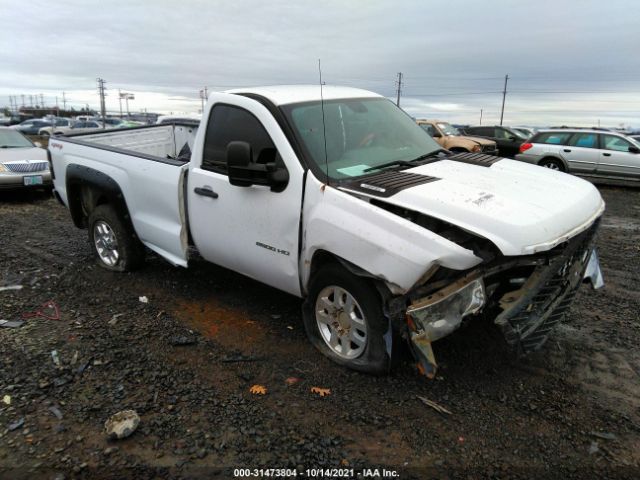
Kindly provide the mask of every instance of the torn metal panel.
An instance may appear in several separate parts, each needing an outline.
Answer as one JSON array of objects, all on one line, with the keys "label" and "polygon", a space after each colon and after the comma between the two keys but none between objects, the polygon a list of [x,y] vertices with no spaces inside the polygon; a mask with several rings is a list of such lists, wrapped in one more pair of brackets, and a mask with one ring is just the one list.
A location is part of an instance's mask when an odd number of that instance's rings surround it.
[{"label": "torn metal panel", "polygon": [[564,317],[569,308],[574,296],[584,277],[588,262],[592,256],[594,237],[597,226],[597,222],[592,228],[571,240],[561,254],[549,259],[547,264],[537,266],[533,272],[519,289],[504,293],[499,299],[499,304],[502,311],[496,318],[495,322],[502,330],[508,344],[514,348],[522,355],[540,348],[543,345],[551,331]]}]

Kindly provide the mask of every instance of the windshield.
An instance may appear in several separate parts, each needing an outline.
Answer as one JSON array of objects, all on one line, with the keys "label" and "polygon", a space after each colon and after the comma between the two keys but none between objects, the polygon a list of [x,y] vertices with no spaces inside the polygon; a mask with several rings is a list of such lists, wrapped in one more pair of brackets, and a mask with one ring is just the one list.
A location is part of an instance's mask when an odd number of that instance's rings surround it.
[{"label": "windshield", "polygon": [[451,136],[460,136],[461,134],[459,130],[451,125],[451,124],[443,122],[440,122],[436,124],[439,128],[444,134],[444,135]]},{"label": "windshield", "polygon": [[520,139],[525,140],[529,139],[529,135],[519,130],[515,129],[511,129],[511,131],[514,135]]},{"label": "windshield", "polygon": [[33,143],[17,131],[8,129],[0,129],[0,148],[28,148],[35,147]]},{"label": "windshield", "polygon": [[[388,100],[383,98],[372,99],[343,99],[324,102],[324,127],[321,101],[287,105],[282,108],[300,141],[304,144],[311,160],[324,172],[334,179],[343,179],[367,174],[365,170],[394,161],[411,161],[423,155],[439,150],[441,147],[414,122],[410,117]],[[326,140],[324,135],[326,129]]]}]

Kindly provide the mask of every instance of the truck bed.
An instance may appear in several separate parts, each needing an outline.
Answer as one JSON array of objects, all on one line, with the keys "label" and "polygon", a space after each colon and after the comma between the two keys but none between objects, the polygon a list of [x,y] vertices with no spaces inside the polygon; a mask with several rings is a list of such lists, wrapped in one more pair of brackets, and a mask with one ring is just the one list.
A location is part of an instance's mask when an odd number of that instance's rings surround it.
[{"label": "truck bed", "polygon": [[187,236],[186,208],[184,190],[186,172],[198,125],[176,125],[172,124],[102,131],[73,135],[52,137],[49,145],[55,177],[54,187],[61,200],[68,206],[71,200],[67,187],[74,175],[99,175],[106,176],[117,184],[126,204],[136,234],[145,245],[175,265],[187,266]]},{"label": "truck bed", "polygon": [[[147,126],[124,129],[107,130],[98,132],[83,133],[64,136],[72,141],[99,145],[111,150],[116,149],[131,154],[142,154],[160,159],[175,159],[184,163],[188,162],[197,130],[197,123],[192,124],[168,124]],[[188,147],[189,156],[179,154],[186,151],[185,146]]]}]

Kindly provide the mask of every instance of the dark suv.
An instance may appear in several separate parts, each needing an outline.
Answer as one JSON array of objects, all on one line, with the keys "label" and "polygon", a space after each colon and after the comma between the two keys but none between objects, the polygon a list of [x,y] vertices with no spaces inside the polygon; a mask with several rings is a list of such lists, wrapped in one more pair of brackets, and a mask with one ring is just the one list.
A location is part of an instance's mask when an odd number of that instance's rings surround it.
[{"label": "dark suv", "polygon": [[512,158],[519,153],[519,146],[526,141],[527,137],[522,133],[514,129],[502,126],[473,126],[462,129],[466,134],[489,139],[496,142],[498,149],[499,155]]}]

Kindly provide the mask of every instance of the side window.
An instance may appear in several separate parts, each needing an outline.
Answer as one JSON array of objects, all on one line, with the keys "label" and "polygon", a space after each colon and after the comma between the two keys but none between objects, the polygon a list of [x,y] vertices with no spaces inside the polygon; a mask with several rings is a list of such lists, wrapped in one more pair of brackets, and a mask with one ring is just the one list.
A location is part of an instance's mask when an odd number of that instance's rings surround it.
[{"label": "side window", "polygon": [[509,137],[514,136],[511,133],[504,129],[500,128],[496,128],[495,130],[496,132],[495,137],[499,139],[509,139]]},{"label": "side window", "polygon": [[586,148],[597,148],[597,134],[593,133],[575,133],[571,138],[568,143],[569,146],[572,146]]},{"label": "side window", "polygon": [[420,127],[424,129],[429,135],[433,137],[433,136],[436,132],[435,128],[430,124],[420,124]]},{"label": "side window", "polygon": [[470,133],[473,134],[482,136],[495,138],[495,129],[492,127],[476,127],[471,130]]},{"label": "side window", "polygon": [[624,152],[628,152],[631,144],[625,140],[619,137],[611,135],[602,135],[603,141],[603,148],[607,150],[611,150]]},{"label": "side window", "polygon": [[277,152],[275,147],[267,132],[257,118],[247,111],[238,107],[226,105],[216,105],[213,109],[208,122],[204,146],[204,151],[201,168],[207,170],[223,174],[227,174],[226,155],[227,145],[233,141],[242,141],[247,142],[252,146],[253,162],[258,163],[272,162],[276,160]]},{"label": "side window", "polygon": [[546,132],[538,134],[534,141],[532,138],[532,143],[539,143],[557,145],[567,145],[568,141],[571,136],[571,132]]}]

